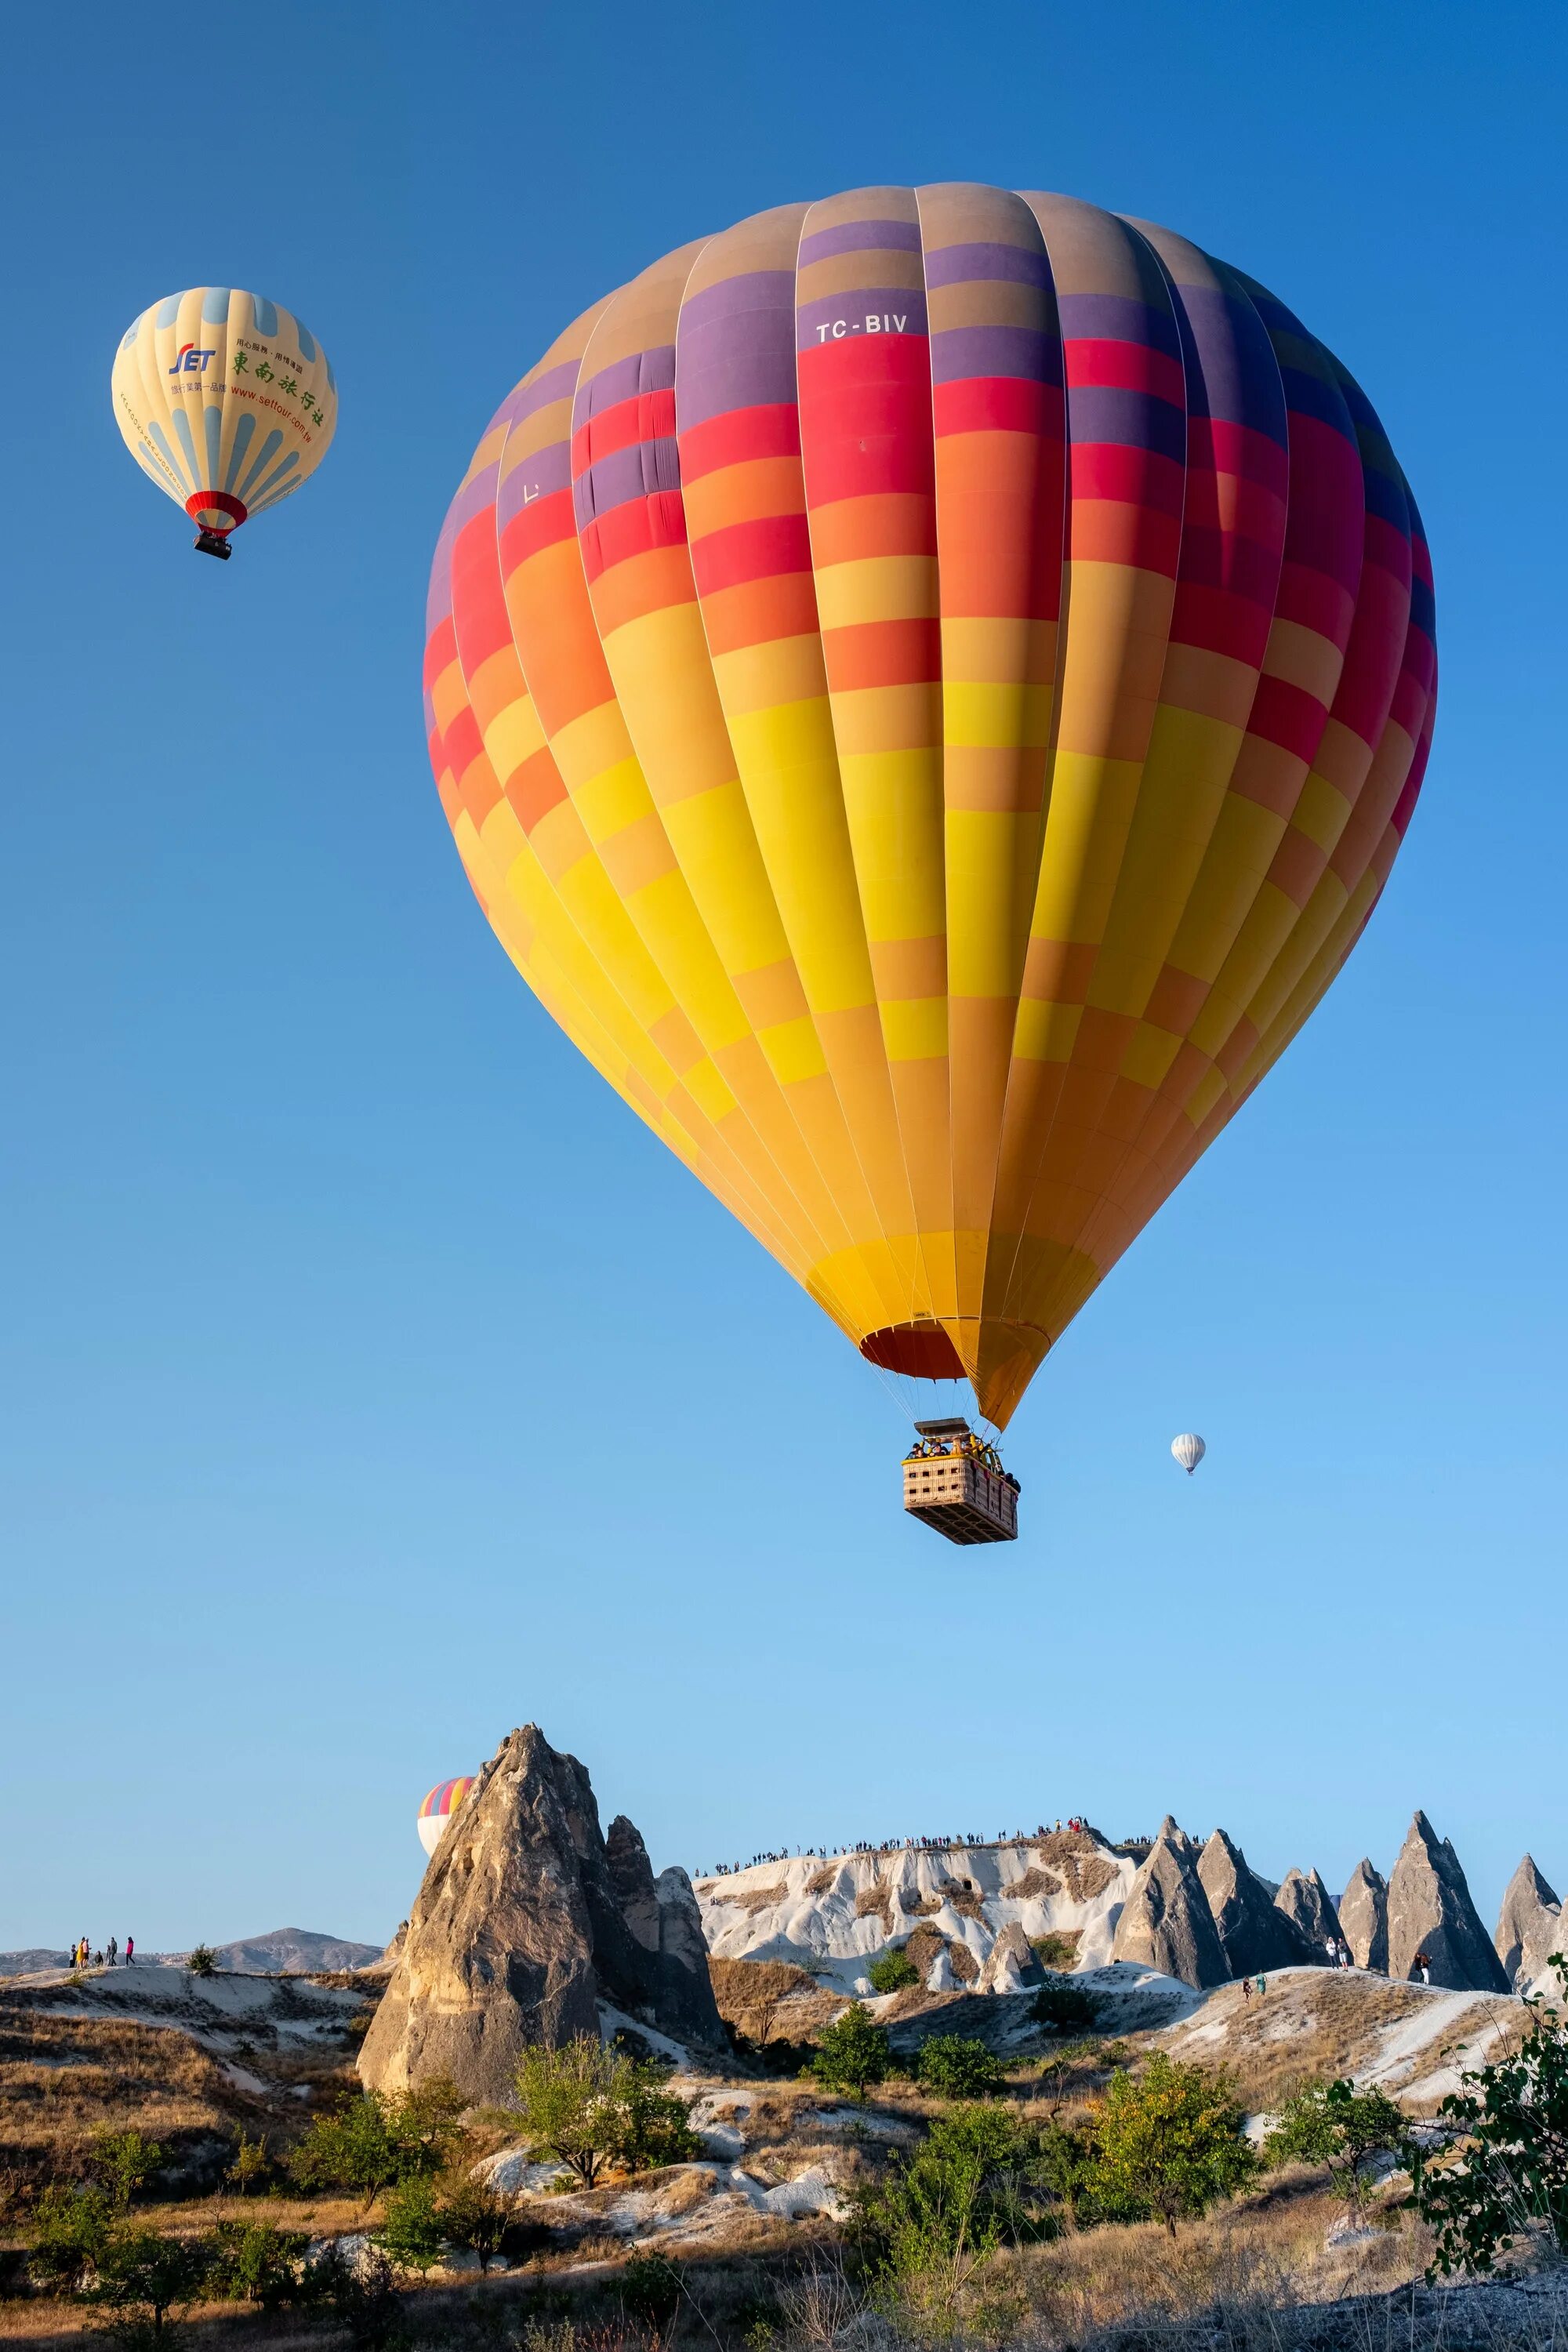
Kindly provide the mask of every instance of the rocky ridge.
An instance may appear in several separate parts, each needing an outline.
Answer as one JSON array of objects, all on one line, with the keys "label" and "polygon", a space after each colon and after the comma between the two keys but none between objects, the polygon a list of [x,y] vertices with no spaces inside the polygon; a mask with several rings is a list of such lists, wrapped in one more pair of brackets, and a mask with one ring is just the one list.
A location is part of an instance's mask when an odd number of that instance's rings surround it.
[{"label": "rocky ridge", "polygon": [[[1550,1887],[1522,1885],[1500,1927],[1497,1949],[1483,1932],[1454,1849],[1417,1813],[1395,1874],[1400,1921],[1391,1965],[1390,1884],[1363,1858],[1337,1905],[1317,1870],[1291,1869],[1278,1888],[1255,1870],[1223,1830],[1202,1849],[1169,1817],[1152,1845],[1116,1845],[1089,1826],[985,1845],[910,1846],[782,1858],[698,1880],[696,1891],[711,1954],[724,1962],[766,1961],[805,1971],[822,1996],[868,1996],[869,1964],[889,1946],[907,1952],[927,1992],[1014,1990],[1029,1979],[1021,1951],[1052,1968],[1088,1971],[1128,1962],[1203,1989],[1250,1974],[1329,1962],[1329,1942],[1344,1942],[1357,1969],[1411,1979],[1424,1949],[1435,1985],[1476,1991],[1506,1991],[1505,1972],[1519,1975],[1527,1941],[1518,1930],[1529,1917],[1531,1968],[1542,1968],[1542,1940],[1568,1939]],[[1521,1957],[1501,1959],[1506,1928]]]}]

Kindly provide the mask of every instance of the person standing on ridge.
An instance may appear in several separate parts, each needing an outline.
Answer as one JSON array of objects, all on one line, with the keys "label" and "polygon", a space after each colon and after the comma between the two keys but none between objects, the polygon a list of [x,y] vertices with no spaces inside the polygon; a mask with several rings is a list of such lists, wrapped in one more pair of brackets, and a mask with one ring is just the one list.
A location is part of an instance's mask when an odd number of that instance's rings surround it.
[{"label": "person standing on ridge", "polygon": [[133,1937],[128,1935],[125,1944],[124,1956],[124,1964],[128,1967],[133,1963],[134,1941]]}]

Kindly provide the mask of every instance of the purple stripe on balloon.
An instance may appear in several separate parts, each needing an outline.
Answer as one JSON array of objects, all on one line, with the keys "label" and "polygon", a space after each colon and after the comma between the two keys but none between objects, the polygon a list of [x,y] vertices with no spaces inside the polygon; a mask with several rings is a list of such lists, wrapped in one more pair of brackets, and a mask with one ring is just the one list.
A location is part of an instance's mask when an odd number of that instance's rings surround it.
[{"label": "purple stripe on balloon", "polygon": [[426,604],[426,635],[431,637],[452,613],[451,562],[456,528],[449,510],[441,530],[433,560]]},{"label": "purple stripe on balloon", "polygon": [[458,493],[450,509],[448,518],[455,534],[462,530],[476,515],[493,503],[499,478],[500,461],[499,454],[497,459],[481,470]]},{"label": "purple stripe on balloon", "polygon": [[638,394],[673,388],[675,378],[675,348],[672,344],[629,354],[602,369],[591,379],[580,382],[574,407],[573,428],[576,431],[586,419]]},{"label": "purple stripe on balloon", "polygon": [[679,318],[678,342],[682,342],[689,330],[720,319],[730,320],[780,309],[793,313],[795,279],[792,269],[742,271],[683,299]]},{"label": "purple stripe on balloon", "polygon": [[799,247],[797,267],[805,268],[816,262],[853,253],[892,250],[920,253],[921,247],[920,228],[915,222],[868,217],[826,228],[804,236]]},{"label": "purple stripe on balloon", "polygon": [[975,377],[1018,377],[1059,387],[1063,383],[1062,346],[1054,335],[1015,326],[970,326],[938,331],[931,336],[931,371],[933,383],[947,383]]},{"label": "purple stripe on balloon", "polygon": [[743,273],[703,291],[682,306],[678,327],[677,402],[678,429],[687,431],[716,415],[742,407],[792,404],[796,398],[795,345],[794,273],[785,271]]},{"label": "purple stripe on balloon", "polygon": [[[801,304],[796,313],[796,346],[802,352],[825,342],[864,338],[868,331],[925,335],[929,328],[924,295],[906,289],[865,288]],[[902,320],[903,325],[867,331],[866,320],[869,317]],[[837,326],[843,328],[840,333],[831,331]]]},{"label": "purple stripe on balloon", "polygon": [[512,398],[517,404],[511,422],[518,424],[559,399],[570,397],[574,391],[580,368],[580,361],[574,360],[560,363],[538,378],[530,385],[519,387]]},{"label": "purple stripe on balloon", "polygon": [[924,263],[927,289],[961,283],[1002,281],[1025,284],[1049,292],[1054,283],[1045,252],[999,242],[974,242],[926,249]]},{"label": "purple stripe on balloon", "polygon": [[551,495],[571,488],[570,444],[563,439],[547,446],[522,461],[500,480],[497,495],[497,533],[504,530],[515,515],[539,497]]},{"label": "purple stripe on balloon", "polygon": [[680,478],[677,445],[673,436],[666,436],[625,447],[598,461],[577,478],[574,486],[574,508],[579,531],[595,519],[633,499],[665,491],[679,491]]},{"label": "purple stripe on balloon", "polygon": [[1068,438],[1075,445],[1110,445],[1142,448],[1184,464],[1186,450],[1185,412],[1151,394],[1131,389],[1106,387],[1069,389],[1068,399]]},{"label": "purple stripe on balloon", "polygon": [[1173,357],[1180,357],[1180,342],[1174,320],[1168,308],[1157,310],[1133,297],[1099,294],[1058,295],[1058,309],[1064,339],[1107,339],[1142,343]]},{"label": "purple stripe on balloon", "polygon": [[677,388],[677,429],[686,432],[713,417],[740,408],[795,404],[797,394],[793,313],[775,318],[761,318],[742,328],[733,322],[715,322],[688,337],[683,327],[679,341]]},{"label": "purple stripe on balloon", "polygon": [[1231,298],[1216,289],[1178,286],[1173,298],[1184,357],[1189,413],[1243,425],[1286,446],[1288,436],[1285,396],[1272,347],[1258,314],[1244,298]]}]

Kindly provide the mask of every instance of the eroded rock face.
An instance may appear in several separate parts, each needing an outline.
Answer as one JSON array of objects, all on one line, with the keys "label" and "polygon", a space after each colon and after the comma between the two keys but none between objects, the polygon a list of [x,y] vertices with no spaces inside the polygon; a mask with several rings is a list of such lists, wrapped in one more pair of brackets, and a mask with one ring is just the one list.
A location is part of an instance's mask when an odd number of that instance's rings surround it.
[{"label": "eroded rock face", "polygon": [[1116,1927],[1111,1958],[1155,1968],[1200,1990],[1226,1981],[1230,1972],[1209,1903],[1198,1874],[1194,1844],[1168,1816],[1154,1843],[1136,1874]]},{"label": "eroded rock face", "polygon": [[1327,1955],[1275,1901],[1268,1886],[1250,1870],[1243,1854],[1223,1830],[1216,1829],[1202,1850],[1196,1872],[1207,1901],[1232,1978],[1286,1967],[1325,1963]]},{"label": "eroded rock face", "polygon": [[1500,1960],[1476,1912],[1462,1869],[1450,1841],[1438,1839],[1425,1813],[1417,1810],[1390,1879],[1388,1890],[1388,1972],[1393,1978],[1412,1979],[1418,1975],[1417,1954],[1426,1953],[1431,1984],[1455,1989],[1506,1992],[1510,1988]]},{"label": "eroded rock face", "polygon": [[1338,1906],[1341,1927],[1356,1968],[1384,1973],[1388,1971],[1388,1886],[1382,1875],[1364,1856],[1355,1868]]},{"label": "eroded rock face", "polygon": [[1545,1880],[1529,1854],[1524,1855],[1505,1891],[1494,1942],[1499,1959],[1513,1990],[1522,1994],[1539,1990],[1550,2000],[1562,2000],[1565,1990],[1559,1972],[1549,1966],[1552,1955],[1568,1953],[1568,1927],[1562,1902]]},{"label": "eroded rock face", "polygon": [[1329,1940],[1341,1941],[1342,1932],[1338,1912],[1317,1869],[1306,1874],[1292,1867],[1280,1886],[1274,1901],[1316,1947],[1320,1957],[1325,1957]]},{"label": "eroded rock face", "polygon": [[600,2032],[602,2004],[679,2041],[722,2046],[695,1900],[684,1872],[669,1871],[655,1883],[641,1839],[629,1822],[618,1820],[605,1843],[587,1772],[576,1759],[554,1750],[534,1725],[511,1733],[481,1773],[428,1865],[387,1990],[363,2047],[358,2069],[367,2086],[395,2089],[446,2075],[472,2100],[505,2100],[522,2049]]}]

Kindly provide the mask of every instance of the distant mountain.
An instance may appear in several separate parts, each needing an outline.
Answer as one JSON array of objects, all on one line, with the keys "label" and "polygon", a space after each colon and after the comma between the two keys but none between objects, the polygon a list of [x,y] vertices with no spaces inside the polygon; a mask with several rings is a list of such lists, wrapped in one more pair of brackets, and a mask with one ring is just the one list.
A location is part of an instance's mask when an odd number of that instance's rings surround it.
[{"label": "distant mountain", "polygon": [[226,1970],[251,1974],[315,1973],[357,1969],[379,1958],[384,1947],[367,1945],[313,1931],[285,1927],[248,1939],[237,1940],[215,1948],[218,1966]]},{"label": "distant mountain", "polygon": [[0,1953],[0,1977],[12,1977],[68,1967],[68,1956],[66,1951],[35,1948]]}]

